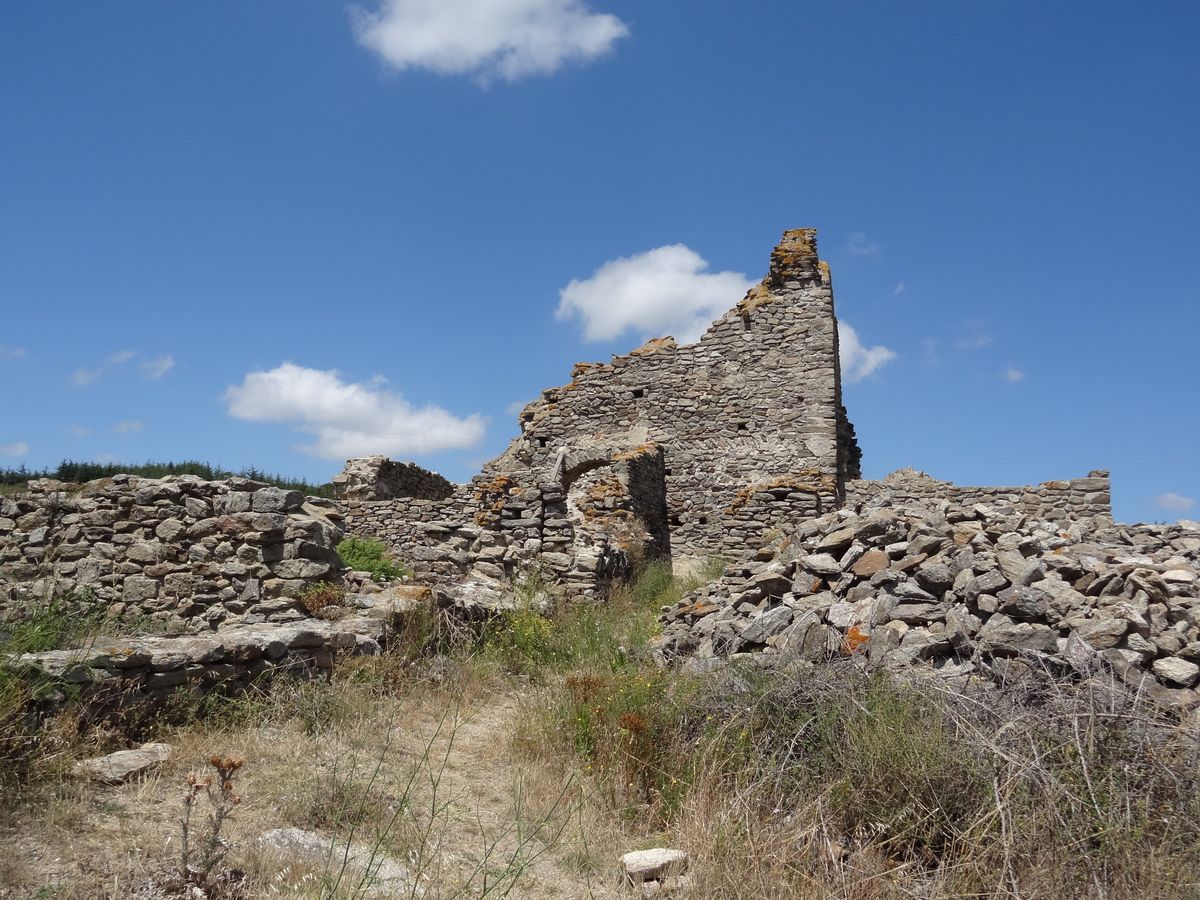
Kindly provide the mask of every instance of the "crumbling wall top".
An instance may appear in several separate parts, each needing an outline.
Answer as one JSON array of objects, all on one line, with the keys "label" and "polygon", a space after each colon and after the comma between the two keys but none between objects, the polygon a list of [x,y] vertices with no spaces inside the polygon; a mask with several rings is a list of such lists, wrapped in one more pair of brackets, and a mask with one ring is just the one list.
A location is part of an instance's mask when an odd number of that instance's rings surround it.
[{"label": "crumbling wall top", "polygon": [[454,484],[438,474],[411,463],[403,463],[391,460],[382,455],[348,460],[344,469],[332,479],[338,500],[384,500],[400,498],[443,500],[454,494],[456,488]]}]

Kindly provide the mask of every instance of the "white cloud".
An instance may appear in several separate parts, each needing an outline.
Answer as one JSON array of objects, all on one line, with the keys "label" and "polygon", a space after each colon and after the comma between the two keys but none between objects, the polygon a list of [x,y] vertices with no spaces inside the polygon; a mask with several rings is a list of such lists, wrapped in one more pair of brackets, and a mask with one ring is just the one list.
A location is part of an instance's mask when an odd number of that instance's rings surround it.
[{"label": "white cloud", "polygon": [[614,15],[594,12],[583,0],[382,0],[377,12],[352,9],[352,22],[358,41],[397,70],[424,69],[446,75],[472,75],[484,85],[498,79],[512,82],[526,76],[556,72],[566,62],[588,62],[609,52],[616,41],[630,34],[627,25]]},{"label": "white cloud", "polygon": [[1158,507],[1175,512],[1185,512],[1191,509],[1195,502],[1194,498],[1188,497],[1172,492],[1168,492],[1154,497],[1154,502]]},{"label": "white cloud", "polygon": [[985,348],[993,343],[993,338],[989,332],[990,320],[977,318],[965,320],[962,327],[966,335],[955,342],[956,348],[964,350],[976,350]]},{"label": "white cloud", "polygon": [[1025,379],[1026,373],[1021,369],[1014,367],[1008,367],[1003,374],[1005,379],[1011,383],[1017,383]]},{"label": "white cloud", "polygon": [[113,426],[113,432],[119,434],[131,434],[141,432],[144,428],[144,423],[139,420],[122,420]]},{"label": "white cloud", "polygon": [[939,343],[936,339],[928,338],[921,341],[923,361],[926,366],[933,367],[940,364]]},{"label": "white cloud", "polygon": [[872,256],[878,254],[880,248],[878,244],[868,240],[867,236],[862,232],[855,232],[850,235],[848,242],[848,250],[852,255],[861,256]]},{"label": "white cloud", "polygon": [[112,353],[107,359],[106,364],[93,369],[81,368],[76,370],[72,375],[71,381],[78,386],[86,386],[95,382],[105,375],[110,366],[118,366],[128,362],[136,356],[135,350],[123,350]]},{"label": "white cloud", "polygon": [[91,429],[86,426],[80,425],[70,425],[67,430],[75,437],[82,438],[91,435]]},{"label": "white cloud", "polygon": [[24,347],[10,347],[0,346],[0,359],[17,359],[22,358],[26,355],[26,351]]},{"label": "white cloud", "polygon": [[632,330],[646,337],[670,334],[684,343],[697,340],[716,317],[734,305],[756,281],[736,272],[707,272],[708,264],[699,254],[684,245],[674,244],[605,263],[589,279],[572,281],[561,291],[556,316],[561,322],[577,316],[582,319],[584,339],[591,341],[610,340]]},{"label": "white cloud", "polygon": [[174,367],[175,363],[174,357],[168,353],[154,359],[141,362],[139,366],[143,378],[147,380],[155,380],[161,378]]},{"label": "white cloud", "polygon": [[517,400],[511,403],[507,406],[505,411],[509,416],[516,417],[523,411],[530,401]]},{"label": "white cloud", "polygon": [[843,379],[851,383],[860,381],[872,374],[884,365],[896,358],[897,354],[885,346],[866,347],[861,342],[855,329],[843,320],[838,325],[840,360]]},{"label": "white cloud", "polygon": [[0,444],[0,456],[11,457],[22,457],[27,455],[29,451],[29,445],[23,441],[18,441],[5,444]]},{"label": "white cloud", "polygon": [[896,286],[893,291],[893,296],[898,296],[906,291],[906,287],[905,283],[901,280]]},{"label": "white cloud", "polygon": [[956,346],[960,349],[968,350],[971,349],[981,349],[990,345],[994,341],[990,335],[983,334],[979,334],[968,338],[961,339],[956,342]]},{"label": "white cloud", "polygon": [[360,384],[344,382],[336,370],[315,370],[286,362],[272,370],[248,373],[241,384],[227,388],[225,396],[230,416],[247,421],[289,423],[299,431],[314,435],[315,441],[300,447],[303,451],[326,459],[342,459],[377,454],[407,454],[473,446],[483,438],[486,421],[476,413],[462,419],[436,406],[414,407],[402,396],[383,387],[383,378]]}]

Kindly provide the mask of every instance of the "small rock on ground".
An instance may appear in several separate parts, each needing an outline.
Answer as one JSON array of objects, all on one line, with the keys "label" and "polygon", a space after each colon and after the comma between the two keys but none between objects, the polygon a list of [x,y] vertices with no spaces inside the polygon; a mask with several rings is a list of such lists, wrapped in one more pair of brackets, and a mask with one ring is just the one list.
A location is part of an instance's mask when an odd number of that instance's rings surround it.
[{"label": "small rock on ground", "polygon": [[173,751],[172,746],[162,743],[145,743],[139,748],[115,752],[107,755],[79,762],[75,767],[76,773],[102,783],[113,785],[121,784],[136,776],[169,759]]}]

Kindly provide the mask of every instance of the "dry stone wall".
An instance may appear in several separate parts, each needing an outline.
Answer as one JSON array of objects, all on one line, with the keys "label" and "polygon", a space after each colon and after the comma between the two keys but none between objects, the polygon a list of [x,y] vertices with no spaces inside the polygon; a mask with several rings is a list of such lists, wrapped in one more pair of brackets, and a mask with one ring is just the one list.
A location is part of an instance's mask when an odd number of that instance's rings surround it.
[{"label": "dry stone wall", "polygon": [[[235,694],[258,681],[281,675],[306,678],[329,677],[337,657],[378,654],[402,623],[412,604],[382,603],[336,621],[308,620],[276,624],[237,624],[204,635],[160,635],[114,639],[97,639],[85,647],[21,654],[0,663],[12,673],[30,676],[43,686],[40,693],[52,703],[75,696],[99,713],[105,705],[160,704],[182,689],[200,697],[211,692]],[[45,691],[47,682],[66,689],[56,694]]]},{"label": "dry stone wall", "polygon": [[626,548],[644,540],[650,552],[682,558],[718,554],[734,560],[768,545],[780,533],[833,510],[890,502],[987,504],[1065,523],[1090,517],[1111,521],[1107,472],[1096,471],[1086,478],[1021,487],[962,487],[905,469],[881,481],[861,481],[861,451],[842,402],[837,325],[828,267],[819,261],[813,229],[787,231],[771,255],[768,275],[694,344],[679,347],[671,337],[655,339],[608,364],[578,364],[568,385],[547,390],[520,413],[522,434],[469,485],[456,488],[418,467],[377,458],[350,461],[335,481],[349,531],[383,540],[424,578],[481,577],[500,581],[535,563],[572,592],[594,594],[625,565]]},{"label": "dry stone wall", "polygon": [[333,478],[335,493],[339,500],[372,501],[406,498],[431,501],[446,500],[454,494],[456,486],[442,476],[412,463],[396,462],[381,455],[350,460],[343,471]]},{"label": "dry stone wall", "polygon": [[536,567],[569,595],[600,596],[613,579],[628,571],[634,545],[644,546],[650,554],[669,554],[663,451],[657,445],[647,444],[625,450],[595,445],[584,455],[565,457],[558,478],[530,484],[505,475],[478,476],[447,499],[342,500],[338,502],[348,533],[381,541],[424,582],[445,584],[456,580],[475,579],[493,583],[511,580]]},{"label": "dry stone wall", "polygon": [[156,480],[122,475],[78,485],[42,480],[30,482],[28,493],[0,499],[0,617],[18,616],[30,606],[69,596],[90,607],[100,605],[113,617],[130,619],[151,618],[205,628],[235,622],[286,621],[302,617],[296,598],[310,583],[340,579],[343,566],[334,549],[342,536],[341,520],[332,502],[242,479],[213,482],[185,474]]},{"label": "dry stone wall", "polygon": [[853,510],[882,500],[899,505],[912,502],[934,504],[944,500],[963,506],[982,504],[999,508],[1010,508],[1032,517],[1063,522],[1069,522],[1094,517],[1111,522],[1111,498],[1109,472],[1105,470],[1094,470],[1085,478],[1051,481],[1036,485],[1013,487],[984,487],[962,486],[936,479],[910,468],[896,471],[881,481],[855,480],[846,484],[846,506]]}]

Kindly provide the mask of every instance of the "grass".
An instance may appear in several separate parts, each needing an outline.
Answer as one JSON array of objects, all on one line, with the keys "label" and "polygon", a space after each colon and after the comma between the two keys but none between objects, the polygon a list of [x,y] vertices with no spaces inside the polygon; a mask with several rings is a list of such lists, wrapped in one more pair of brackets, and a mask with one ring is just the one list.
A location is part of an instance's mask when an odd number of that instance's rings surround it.
[{"label": "grass", "polygon": [[373,539],[349,537],[340,542],[337,547],[338,554],[347,567],[354,570],[368,572],[375,581],[387,581],[412,575],[412,571],[392,558],[384,544]]},{"label": "grass", "polygon": [[[735,664],[709,676],[657,669],[649,652],[660,608],[718,569],[715,562],[693,580],[677,579],[661,564],[648,564],[604,603],[576,603],[538,614],[543,587],[533,575],[517,585],[525,601],[476,636],[429,615],[380,657],[340,660],[330,681],[284,681],[231,698],[181,699],[144,733],[175,745],[176,759],[145,782],[107,790],[74,783],[64,776],[72,759],[120,738],[81,732],[60,720],[43,732],[34,767],[0,813],[0,838],[14,849],[0,879],[30,893],[47,883],[41,860],[57,859],[69,885],[60,896],[127,896],[172,865],[183,777],[214,754],[244,758],[237,815],[229,819],[229,866],[245,871],[248,896],[363,897],[372,864],[386,858],[405,865],[427,897],[620,897],[614,861],[624,851],[653,846],[680,846],[692,855],[691,896],[731,898],[1039,897],[1180,898],[1200,895],[1200,752],[1193,732],[1162,718],[1112,680],[1073,685],[1045,672],[999,690],[950,689],[935,678],[864,672],[852,659],[782,671]],[[253,849],[259,831],[291,825],[328,836],[330,853],[317,863],[283,863]]]}]

